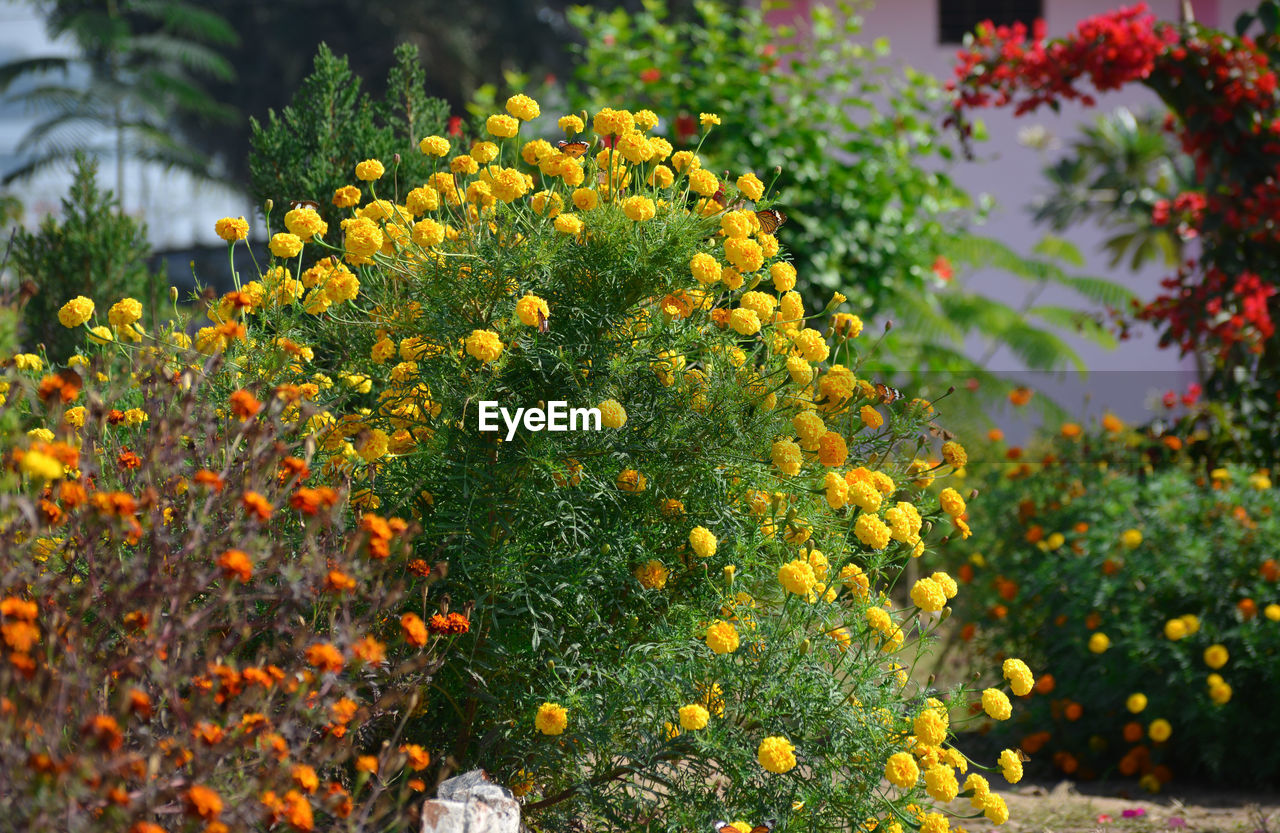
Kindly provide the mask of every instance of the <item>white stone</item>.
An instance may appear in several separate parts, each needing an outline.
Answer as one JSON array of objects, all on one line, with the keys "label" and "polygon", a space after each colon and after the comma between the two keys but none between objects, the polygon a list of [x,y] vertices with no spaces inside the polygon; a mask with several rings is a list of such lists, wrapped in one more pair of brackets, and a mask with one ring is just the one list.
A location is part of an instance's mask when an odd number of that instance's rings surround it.
[{"label": "white stone", "polygon": [[519,804],[508,790],[489,781],[480,769],[447,780],[438,787],[438,798],[425,801],[422,810],[422,833],[520,833],[520,813]]}]

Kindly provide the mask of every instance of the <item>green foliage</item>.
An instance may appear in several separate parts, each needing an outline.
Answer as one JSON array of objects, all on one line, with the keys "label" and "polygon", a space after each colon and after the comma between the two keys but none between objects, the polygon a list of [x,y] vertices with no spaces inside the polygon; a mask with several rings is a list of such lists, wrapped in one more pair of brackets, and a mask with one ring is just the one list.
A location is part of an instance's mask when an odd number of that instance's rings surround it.
[{"label": "green foliage", "polygon": [[1103,246],[1111,255],[1112,268],[1127,262],[1128,268],[1136,270],[1155,259],[1170,267],[1182,261],[1183,240],[1170,229],[1153,225],[1152,212],[1157,203],[1196,188],[1192,159],[1180,151],[1173,136],[1163,130],[1158,116],[1138,115],[1123,107],[1099,118],[1094,126],[1086,127],[1071,143],[1069,152],[1044,170],[1053,191],[1037,199],[1035,218],[1059,232],[1078,224],[1092,222],[1112,232]]},{"label": "green foliage", "polygon": [[336,56],[322,43],[315,57],[313,72],[304,80],[290,104],[279,113],[269,111],[265,125],[251,118],[250,192],[260,206],[270,199],[280,217],[294,199],[319,202],[321,216],[335,229],[343,214],[331,202],[336,189],[355,181],[355,164],[370,158],[379,159],[394,175],[384,198],[403,200],[406,191],[423,183],[431,164],[416,145],[424,136],[444,133],[448,110],[445,102],[426,96],[417,47],[406,43],[396,48],[394,65],[388,74],[386,96],[376,100],[361,90],[362,80],[351,72],[347,58]]},{"label": "green foliage", "polygon": [[[901,76],[884,61],[889,46],[882,40],[870,46],[856,42],[862,26],[849,3],[813,6],[800,33],[794,25],[771,26],[759,8],[734,9],[716,2],[696,3],[697,17],[687,21],[674,20],[663,3],[650,1],[637,14],[574,9],[568,19],[583,35],[575,101],[629,101],[632,105],[697,119],[700,112],[720,113],[724,126],[703,147],[716,164],[737,171],[754,170],[768,183],[774,166],[783,172],[765,204],[778,200],[792,221],[779,232],[814,297],[835,290],[847,292],[861,313],[885,310],[897,297],[924,290],[931,280],[931,267],[959,211],[969,208],[969,199],[940,170],[952,151],[938,137],[935,106],[942,98],[941,86],[930,77],[910,71]],[[668,134],[677,145],[698,143],[698,129],[682,137],[676,124],[667,123]],[[643,80],[645,72],[657,72],[657,80]]]},{"label": "green foliage", "polygon": [[[1124,430],[1058,438],[1032,449],[1031,458],[1056,460],[1045,466],[970,467],[981,496],[969,503],[974,533],[962,552],[982,554],[959,570],[973,581],[959,596],[960,613],[978,626],[977,644],[988,652],[1021,652],[1037,671],[1051,675],[1057,684],[1032,696],[1025,712],[997,737],[1038,748],[1048,732],[1046,750],[1061,771],[1081,777],[1139,776],[1167,767],[1177,779],[1206,777],[1220,783],[1274,783],[1280,772],[1280,727],[1272,706],[1280,675],[1280,574],[1269,543],[1280,534],[1280,496],[1266,475],[1233,466],[1207,473],[1152,435]],[[1148,729],[1157,718],[1170,722],[1173,736],[1165,743],[1153,742]],[[1222,644],[1230,658],[1220,669],[1207,665],[1206,648]],[[1199,623],[1185,636],[1169,621],[1193,615]],[[1147,696],[1146,709],[1134,714],[1125,704],[1134,692]],[[1098,633],[1110,639],[1102,654],[1089,648]],[[1248,737],[1251,754],[1240,755],[1238,740]],[[1230,689],[1215,688],[1210,675],[1217,673]],[[1073,721],[1073,702],[1083,710]]]},{"label": "green foliage", "polygon": [[[860,407],[880,405],[873,388],[853,378],[866,352],[854,338],[817,329],[797,293],[767,289],[768,262],[726,286],[716,258],[726,256],[719,209],[699,210],[683,175],[666,187],[652,184],[661,156],[627,166],[587,193],[618,155],[605,150],[575,160],[517,137],[495,141],[498,158],[470,177],[448,174],[450,160],[438,159],[440,204],[407,217],[366,210],[385,180],[368,185],[341,247],[336,233],[306,245],[344,258],[341,266],[302,273],[308,296],[280,303],[286,281],[271,264],[246,327],[287,338],[291,355],[308,355],[299,345],[320,345],[305,365],[284,360],[281,380],[303,386],[331,412],[315,429],[323,476],[350,479],[356,505],[416,518],[423,528],[408,572],[447,561],[447,580],[424,597],[428,606],[470,612],[471,630],[458,640],[466,665],[444,669],[404,728],[406,738],[438,753],[447,770],[479,765],[524,795],[526,823],[545,830],[606,827],[652,832],[696,829],[716,817],[779,821],[783,830],[844,831],[850,819],[912,820],[906,804],[927,801],[917,785],[886,796],[880,788],[887,755],[899,749],[927,695],[907,674],[938,619],[911,609],[894,611],[889,596],[913,550],[925,551],[943,515],[918,478],[928,406],[904,399],[879,407],[886,424],[870,429]],[[480,408],[592,407],[612,400],[626,410],[621,427],[569,431],[482,429]],[[798,765],[771,773],[756,758],[767,736],[794,743]],[[259,338],[254,348],[232,341],[230,359],[260,369],[281,365],[272,342]],[[792,443],[803,415],[823,425],[825,463]],[[534,717],[547,702],[567,708],[564,733],[542,734]],[[706,636],[716,619],[741,640],[734,650],[715,652]],[[679,708],[700,703],[711,712],[707,727],[679,729]],[[750,335],[724,326],[729,314],[768,307]],[[866,538],[882,511],[896,519],[894,540]],[[714,552],[696,550],[690,539],[697,526],[719,539]],[[714,264],[704,285],[690,271],[696,254]],[[779,584],[784,564],[805,580],[795,593]],[[854,481],[867,512],[837,496]],[[723,221],[750,235],[746,214]],[[914,526],[907,503],[918,505],[925,527]]]},{"label": "green foliage", "polygon": [[97,163],[79,153],[70,193],[62,200],[60,216],[48,215],[36,231],[20,230],[14,240],[11,263],[20,280],[32,282],[32,293],[22,309],[26,343],[30,349],[41,343],[52,361],[64,361],[83,340],[83,334],[63,328],[58,319],[58,311],[67,300],[82,295],[92,299],[101,311],[124,297],[132,297],[154,308],[157,293],[165,284],[163,276],[149,272],[146,261],[150,253],[143,224],[121,212],[116,194],[97,185]]},{"label": "green foliage", "polygon": [[[1089,315],[1011,305],[967,289],[961,276],[951,279],[947,259],[971,268],[996,267],[1027,282],[1027,297],[1033,301],[1048,284],[1070,285],[1086,298],[1104,285],[1112,298],[1128,294],[1105,281],[1072,276],[1062,267],[1063,246],[1027,257],[964,229],[976,215],[972,200],[944,172],[954,150],[940,137],[943,93],[937,80],[909,69],[901,74],[887,63],[888,42],[858,43],[862,23],[849,3],[814,4],[796,26],[766,24],[766,11],[701,1],[692,20],[675,20],[661,2],[647,2],[641,12],[574,10],[569,19],[585,36],[575,95],[580,100],[623,100],[696,119],[700,112],[718,112],[726,128],[711,135],[701,147],[715,170],[767,172],[779,165],[782,172],[763,205],[778,204],[791,218],[777,235],[791,250],[806,297],[821,303],[834,290],[846,293],[860,313],[893,322],[876,367],[934,399],[962,379],[980,379],[983,400],[1002,395],[1014,384],[985,369],[996,350],[1004,346],[1034,371],[1081,367],[1080,359],[1055,330],[1068,329],[1106,344],[1110,338]],[[681,137],[677,121],[665,125],[672,142],[698,143],[700,131]],[[975,360],[968,345],[985,341],[991,349]]]},{"label": "green foliage", "polygon": [[[36,4],[44,11],[50,38],[69,37],[81,53],[77,58],[42,56],[17,60],[0,67],[0,92],[11,92],[7,99],[41,115],[40,121],[24,136],[19,146],[34,149],[3,181],[28,177],[49,166],[69,163],[78,151],[89,150],[100,156],[114,156],[117,167],[116,194],[123,194],[123,163],[128,158],[157,162],[205,177],[212,176],[211,161],[174,132],[179,117],[194,118],[201,127],[235,120],[235,111],[213,100],[201,84],[210,79],[229,81],[235,77],[234,68],[217,50],[237,43],[235,31],[219,15],[184,0],[122,0],[110,3],[83,3],[53,0]],[[105,130],[111,141],[90,145],[90,138]],[[72,82],[71,75],[87,71],[87,82]],[[57,73],[61,82],[48,77]]]}]

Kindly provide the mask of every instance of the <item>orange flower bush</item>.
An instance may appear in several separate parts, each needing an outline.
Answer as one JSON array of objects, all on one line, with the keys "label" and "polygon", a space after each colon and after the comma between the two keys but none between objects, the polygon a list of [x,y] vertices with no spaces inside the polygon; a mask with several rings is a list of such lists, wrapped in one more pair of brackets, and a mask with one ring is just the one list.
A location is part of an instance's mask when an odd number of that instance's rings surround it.
[{"label": "orange flower bush", "polygon": [[[73,398],[39,396],[44,383],[20,378],[9,385],[0,420],[46,426],[54,440],[19,443],[5,454],[0,509],[0,671],[0,813],[14,829],[84,831],[369,830],[408,824],[411,800],[426,784],[410,776],[429,766],[430,751],[396,739],[444,659],[447,644],[466,628],[457,621],[418,640],[404,637],[390,612],[423,609],[423,597],[406,595],[403,568],[412,537],[404,521],[368,515],[359,527],[346,522],[346,490],[312,483],[309,421],[317,410],[268,385],[229,390],[237,375],[218,358],[192,365],[192,357],[173,347],[148,361],[139,356],[127,367],[138,379],[131,389],[91,381],[99,371],[122,370],[108,352],[88,367],[62,374],[84,390]],[[108,403],[135,402],[149,417],[144,423],[112,419]],[[441,575],[442,568],[414,579],[423,589]],[[116,461],[127,445],[135,462],[121,467]]]}]

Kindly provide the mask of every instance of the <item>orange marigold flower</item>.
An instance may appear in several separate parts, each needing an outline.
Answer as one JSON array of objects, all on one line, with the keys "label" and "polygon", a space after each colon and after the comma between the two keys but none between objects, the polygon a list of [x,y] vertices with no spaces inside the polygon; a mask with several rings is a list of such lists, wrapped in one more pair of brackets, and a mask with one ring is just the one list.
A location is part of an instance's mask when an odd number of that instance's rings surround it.
[{"label": "orange marigold flower", "polygon": [[268,500],[259,493],[252,491],[248,491],[243,494],[242,502],[247,514],[252,517],[256,517],[259,521],[265,521],[269,519],[273,512],[273,508]]},{"label": "orange marigold flower", "polygon": [[345,664],[345,660],[341,652],[333,645],[329,643],[318,643],[307,648],[306,653],[306,659],[310,665],[324,671],[328,671],[336,673],[341,671]]},{"label": "orange marigold flower", "polygon": [[222,727],[205,721],[201,721],[193,728],[192,732],[195,739],[209,745],[214,745],[220,742],[225,737],[225,733]]},{"label": "orange marigold flower", "polygon": [[291,507],[298,511],[310,516],[315,516],[323,509],[331,509],[337,502],[339,497],[336,491],[329,487],[324,486],[316,488],[299,487],[291,497],[290,502]]},{"label": "orange marigold flower", "polygon": [[258,413],[262,407],[261,403],[250,391],[241,389],[231,394],[230,401],[232,412],[243,422]]},{"label": "orange marigold flower", "polygon": [[290,775],[292,781],[301,789],[310,794],[315,793],[319,786],[318,777],[315,771],[311,766],[304,764],[296,764],[292,769]]},{"label": "orange marigold flower", "polygon": [[385,645],[371,635],[365,637],[354,645],[352,649],[354,655],[363,661],[370,664],[379,664],[385,660]]},{"label": "orange marigold flower", "polygon": [[408,764],[411,769],[415,771],[420,771],[429,766],[431,759],[429,753],[422,746],[414,744],[407,744],[400,747],[400,751],[406,755],[408,759]]},{"label": "orange marigold flower", "polygon": [[285,796],[285,806],[284,819],[294,828],[301,831],[310,831],[314,829],[314,821],[312,808],[307,798],[297,791],[291,790]]},{"label": "orange marigold flower", "polygon": [[358,704],[354,701],[347,698],[342,698],[331,705],[330,710],[331,718],[333,722],[340,725],[344,725],[350,722],[354,717],[358,709]]},{"label": "orange marigold flower", "polygon": [[1018,387],[1009,392],[1009,401],[1016,407],[1021,407],[1026,405],[1032,397],[1033,393],[1031,390],[1025,387]]},{"label": "orange marigold flower", "polygon": [[194,482],[211,489],[216,492],[220,492],[223,488],[225,483],[222,477],[215,472],[205,469],[201,469],[196,472],[193,477]]},{"label": "orange marigold flower", "polygon": [[158,825],[151,822],[142,821],[138,821],[129,828],[129,833],[167,833],[164,829]]},{"label": "orange marigold flower", "polygon": [[0,638],[14,651],[25,654],[30,652],[31,648],[39,641],[39,629],[32,623],[25,621],[13,621],[0,625]]},{"label": "orange marigold flower", "polygon": [[122,423],[125,418],[124,411],[117,409],[109,409],[106,420],[111,425],[117,425]]},{"label": "orange marigold flower", "polygon": [[80,483],[68,480],[64,480],[59,483],[58,490],[58,500],[67,511],[71,511],[88,501],[88,494]]},{"label": "orange marigold flower", "polygon": [[340,593],[354,590],[357,584],[355,579],[339,570],[329,570],[324,586],[324,589],[329,592]]},{"label": "orange marigold flower", "polygon": [[353,809],[353,802],[350,796],[342,785],[336,782],[330,782],[327,788],[332,812],[339,818],[347,818],[351,813]]},{"label": "orange marigold flower", "polygon": [[356,772],[367,772],[373,774],[378,772],[379,765],[377,757],[372,755],[363,755],[357,757],[356,768]]},{"label": "orange marigold flower", "polygon": [[11,596],[0,601],[0,616],[22,620],[30,622],[34,622],[38,614],[37,602],[25,600]]},{"label": "orange marigold flower", "polygon": [[107,715],[95,715],[84,725],[83,732],[97,741],[111,751],[118,751],[123,744],[123,736],[115,718]]},{"label": "orange marigold flower", "polygon": [[412,613],[406,613],[401,618],[401,628],[406,641],[416,647],[422,647],[427,644],[428,636],[427,629],[420,617]]},{"label": "orange marigold flower", "polygon": [[304,480],[310,475],[310,470],[305,461],[299,458],[291,456],[287,456],[280,463],[278,469],[278,479],[281,484],[286,483],[293,479]]},{"label": "orange marigold flower", "polygon": [[253,564],[247,553],[237,549],[230,549],[221,554],[217,560],[218,566],[222,568],[227,578],[237,578],[242,582],[248,582],[252,576],[253,570]]},{"label": "orange marigold flower", "polygon": [[456,612],[447,615],[435,614],[430,618],[428,626],[431,632],[437,634],[466,634],[470,629],[468,617]]},{"label": "orange marigold flower", "polygon": [[129,708],[131,712],[143,719],[148,719],[153,712],[151,699],[147,693],[138,689],[132,689],[128,695]]},{"label": "orange marigold flower", "polygon": [[78,397],[81,387],[78,374],[73,371],[65,371],[61,374],[46,376],[41,380],[38,391],[38,395],[42,401],[49,402],[56,398],[66,405]]}]

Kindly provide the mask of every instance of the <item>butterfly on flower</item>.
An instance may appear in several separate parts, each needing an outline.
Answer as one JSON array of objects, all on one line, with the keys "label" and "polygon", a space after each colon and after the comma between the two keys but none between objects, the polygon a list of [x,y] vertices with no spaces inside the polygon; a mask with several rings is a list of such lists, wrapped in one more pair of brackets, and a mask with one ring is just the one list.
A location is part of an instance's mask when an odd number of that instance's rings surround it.
[{"label": "butterfly on flower", "polygon": [[308,200],[299,200],[295,199],[290,201],[290,210],[296,210],[306,208],[319,212],[320,206],[319,202]]},{"label": "butterfly on flower", "polygon": [[881,383],[875,383],[874,387],[878,398],[882,404],[890,404],[903,396],[900,390]]},{"label": "butterfly on flower", "polygon": [[557,149],[562,153],[572,158],[579,158],[585,155],[591,147],[587,141],[579,140],[570,141],[562,140],[556,143]]},{"label": "butterfly on flower", "polygon": [[778,209],[756,210],[756,216],[760,223],[762,231],[767,234],[772,234],[788,220],[787,215]]}]

